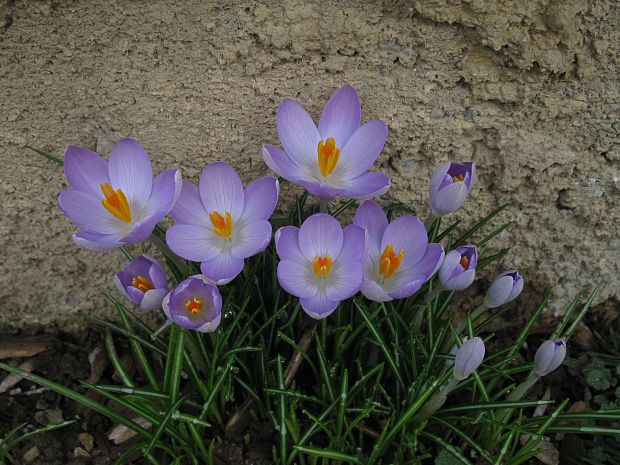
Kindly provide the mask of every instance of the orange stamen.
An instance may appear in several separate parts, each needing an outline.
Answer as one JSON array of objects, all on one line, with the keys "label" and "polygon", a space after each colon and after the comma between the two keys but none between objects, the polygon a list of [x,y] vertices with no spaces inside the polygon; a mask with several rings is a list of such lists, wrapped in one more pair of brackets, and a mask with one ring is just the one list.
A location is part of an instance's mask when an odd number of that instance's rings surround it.
[{"label": "orange stamen", "polygon": [[203,310],[203,304],[202,300],[194,297],[195,298],[189,299],[188,299],[184,305],[186,310],[193,316],[197,315],[199,313]]},{"label": "orange stamen", "polygon": [[332,261],[331,256],[327,255],[323,257],[316,256],[313,261],[313,269],[315,274],[319,277],[324,279],[328,277],[332,266]]},{"label": "orange stamen", "polygon": [[149,280],[140,275],[137,276],[132,279],[132,286],[136,288],[145,293],[150,290],[154,289],[154,284]]},{"label": "orange stamen", "polygon": [[459,263],[464,270],[468,267],[469,264],[469,260],[467,256],[463,255],[462,255]]},{"label": "orange stamen", "polygon": [[214,227],[215,232],[218,236],[226,238],[230,238],[232,234],[233,228],[232,220],[230,212],[226,212],[224,218],[218,211],[212,211],[209,215],[211,221]]},{"label": "orange stamen", "polygon": [[335,138],[329,137],[325,140],[319,141],[317,149],[318,157],[318,164],[321,174],[325,177],[331,174],[335,169],[339,159],[341,149],[336,146]]},{"label": "orange stamen", "polygon": [[460,182],[464,181],[464,174],[460,174],[456,176],[454,176],[452,177],[452,181],[455,182]]},{"label": "orange stamen", "polygon": [[104,196],[102,203],[105,209],[115,217],[127,223],[131,222],[131,213],[128,201],[124,193],[120,188],[114,191],[109,183],[102,183],[100,186]]},{"label": "orange stamen", "polygon": [[402,261],[404,254],[404,249],[400,250],[398,254],[394,253],[393,244],[389,243],[385,248],[380,258],[379,273],[381,275],[386,279],[390,278],[399,267]]}]

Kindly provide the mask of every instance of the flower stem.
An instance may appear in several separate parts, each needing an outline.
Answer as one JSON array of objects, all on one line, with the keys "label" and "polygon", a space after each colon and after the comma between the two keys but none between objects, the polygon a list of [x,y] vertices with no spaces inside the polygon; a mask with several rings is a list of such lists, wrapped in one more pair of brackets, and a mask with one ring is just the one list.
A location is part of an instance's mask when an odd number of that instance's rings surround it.
[{"label": "flower stem", "polygon": [[[471,314],[470,317],[472,324],[489,308],[484,302],[476,308]],[[465,320],[458,325],[456,332],[459,334],[465,330],[467,326],[467,321]]]},{"label": "flower stem", "polygon": [[[535,373],[531,373],[529,377],[515,388],[510,394],[507,399],[507,401],[516,401],[521,400],[534,385],[541,377],[541,376]],[[512,413],[513,409],[504,409],[499,412],[498,418],[503,419],[504,424],[508,422]]]},{"label": "flower stem", "polygon": [[320,199],[319,197],[319,211],[322,213],[328,213],[328,199],[326,198],[321,197]]},{"label": "flower stem", "polygon": [[430,231],[434,222],[436,218],[438,217],[433,214],[432,210],[431,210],[426,218],[424,222],[425,227],[428,233],[429,230]]},{"label": "flower stem", "polygon": [[430,315],[430,305],[433,299],[434,299],[440,294],[443,289],[441,286],[438,286],[430,292],[424,299],[427,305],[421,310],[416,313],[414,317],[413,325],[418,331],[422,324],[424,316],[428,311]]},{"label": "flower stem", "polygon": [[440,408],[441,408],[446,401],[448,396],[458,384],[458,380],[452,378],[447,384],[440,388],[439,392],[436,393],[428,400],[415,417],[415,423],[420,424],[431,416]]}]

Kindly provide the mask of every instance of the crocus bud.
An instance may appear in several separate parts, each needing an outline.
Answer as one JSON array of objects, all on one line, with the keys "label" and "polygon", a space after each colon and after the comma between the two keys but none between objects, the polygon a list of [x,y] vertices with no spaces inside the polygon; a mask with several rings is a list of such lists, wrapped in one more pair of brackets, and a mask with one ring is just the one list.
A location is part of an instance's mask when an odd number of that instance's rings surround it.
[{"label": "crocus bud", "polygon": [[485,347],[481,337],[476,337],[464,341],[460,348],[456,351],[453,376],[457,380],[463,380],[469,377],[478,367],[483,361],[485,353]]},{"label": "crocus bud", "polygon": [[489,308],[497,307],[505,304],[515,299],[522,291],[524,283],[522,278],[517,270],[509,270],[499,275],[489,288],[485,297],[484,304]]},{"label": "crocus bud", "polygon": [[471,285],[475,277],[477,262],[477,248],[473,245],[466,245],[457,248],[447,253],[441,266],[438,273],[441,286],[447,290],[457,291],[465,289]]},{"label": "crocus bud", "polygon": [[433,216],[438,217],[456,211],[463,205],[475,181],[475,164],[472,162],[447,162],[439,166],[432,175],[429,192],[431,207]]},{"label": "crocus bud", "polygon": [[147,255],[141,255],[130,263],[121,271],[116,274],[114,280],[119,291],[126,297],[143,310],[148,311],[160,308],[163,299],[168,291],[168,285],[165,273],[162,266],[159,261]]},{"label": "crocus bud", "polygon": [[177,287],[165,297],[162,303],[163,310],[169,320],[183,328],[195,330],[201,332],[212,332],[219,326],[221,318],[222,297],[215,283],[204,275],[195,275],[179,283]]},{"label": "crocus bud", "polygon": [[551,339],[553,340],[548,340],[543,343],[536,352],[534,361],[536,374],[543,377],[553,371],[561,365],[566,355],[566,342],[562,339]]}]

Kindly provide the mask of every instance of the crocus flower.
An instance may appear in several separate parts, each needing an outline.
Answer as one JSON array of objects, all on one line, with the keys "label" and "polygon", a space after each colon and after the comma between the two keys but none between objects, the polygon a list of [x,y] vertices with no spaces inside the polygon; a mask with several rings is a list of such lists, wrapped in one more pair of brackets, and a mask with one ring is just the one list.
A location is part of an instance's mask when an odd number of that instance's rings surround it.
[{"label": "crocus flower", "polygon": [[440,285],[447,290],[457,291],[465,289],[471,285],[475,277],[477,262],[477,248],[473,245],[467,245],[457,248],[447,253],[438,273]]},{"label": "crocus flower", "polygon": [[275,208],[279,194],[279,183],[275,177],[263,177],[256,180],[244,189],[241,180],[232,167],[222,162],[215,162],[207,165],[201,174],[198,188],[190,182],[184,182],[179,199],[171,214],[176,223],[167,231],[166,238],[168,246],[179,256],[192,261],[201,262],[201,272],[218,284],[228,283],[242,271],[245,259],[263,251],[271,241],[272,227],[268,220]]},{"label": "crocus flower", "polygon": [[488,290],[483,303],[489,308],[497,307],[505,304],[515,299],[521,292],[523,288],[524,282],[517,270],[511,270],[501,273],[492,284]]},{"label": "crocus flower", "polygon": [[472,162],[448,162],[440,165],[435,171],[432,176],[429,191],[432,214],[437,217],[456,211],[463,205],[475,181],[475,164]]},{"label": "crocus flower", "polygon": [[566,342],[562,339],[551,339],[553,340],[548,340],[543,343],[536,352],[534,361],[536,374],[540,376],[545,376],[553,371],[561,365],[566,355]]},{"label": "crocus flower", "polygon": [[119,247],[124,244],[144,241],[152,232],[157,223],[172,209],[180,192],[181,186],[181,175],[178,169],[165,170],[153,179],[151,162],[142,146],[135,139],[125,138],[115,144],[107,161],[95,153],[87,149],[74,146],[67,146],[64,158],[64,169],[69,188],[59,194],[59,205],[64,214],[81,229],[72,236],[78,246],[95,251],[106,251]]},{"label": "crocus flower", "polygon": [[455,358],[453,375],[456,380],[463,380],[467,378],[477,369],[484,359],[485,351],[484,343],[480,337],[474,337],[463,342],[456,352]]},{"label": "crocus flower", "polygon": [[353,86],[346,84],[334,93],[324,110],[317,128],[313,120],[303,107],[291,100],[284,100],[278,109],[276,117],[279,136],[284,150],[267,144],[263,148],[263,157],[265,162],[274,172],[290,181],[301,185],[312,194],[321,198],[329,198],[337,196],[348,198],[365,198],[382,194],[389,188],[390,182],[388,176],[383,173],[366,171],[372,166],[382,150],[387,137],[387,127],[382,120],[373,120],[360,127],[361,111],[359,97]]},{"label": "crocus flower", "polygon": [[183,281],[165,297],[162,303],[163,310],[170,321],[186,329],[190,329],[202,332],[212,332],[219,326],[221,318],[222,298],[216,284],[204,275],[194,275]]},{"label": "crocus flower", "polygon": [[141,255],[130,263],[121,271],[115,275],[115,283],[119,291],[126,297],[143,310],[147,311],[156,309],[161,307],[162,300],[168,292],[168,285],[165,273],[162,266],[159,261],[147,255]]},{"label": "crocus flower", "polygon": [[367,199],[359,207],[352,223],[366,229],[367,251],[364,268],[364,280],[360,291],[369,299],[380,302],[404,298],[412,295],[437,271],[444,257],[443,249],[440,244],[428,243],[427,233],[423,224],[417,217],[410,215],[397,218],[389,224],[386,215],[379,205]]},{"label": "crocus flower", "polygon": [[281,260],[278,265],[277,274],[280,285],[289,293],[299,298],[303,309],[311,318],[322,319],[331,314],[342,300],[349,298],[358,292],[363,278],[363,261],[365,245],[363,229],[353,225],[342,228],[336,219],[326,214],[321,213],[310,216],[300,227],[286,226],[279,229],[274,236],[277,252]]}]

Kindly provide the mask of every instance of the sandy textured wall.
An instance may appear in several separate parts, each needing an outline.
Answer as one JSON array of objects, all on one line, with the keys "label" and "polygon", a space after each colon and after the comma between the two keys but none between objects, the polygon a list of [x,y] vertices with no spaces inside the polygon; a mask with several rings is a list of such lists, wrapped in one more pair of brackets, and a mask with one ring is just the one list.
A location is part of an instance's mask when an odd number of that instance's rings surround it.
[{"label": "sandy textured wall", "polygon": [[[74,142],[107,154],[113,142],[125,134],[139,138],[159,169],[180,165],[185,176],[194,180],[205,163],[219,158],[234,163],[246,180],[268,172],[258,153],[262,142],[276,143],[275,110],[282,97],[297,98],[317,116],[328,96],[345,81],[355,84],[361,95],[366,119],[381,117],[391,127],[388,142],[377,167],[390,173],[394,185],[384,198],[408,203],[425,216],[429,173],[436,162],[471,158],[479,164],[479,183],[465,209],[467,224],[504,201],[512,204],[505,217],[514,220],[514,228],[502,239],[515,247],[504,264],[520,268],[534,293],[551,288],[560,303],[599,276],[609,282],[600,300],[617,299],[620,282],[619,194],[620,190],[619,11],[615,0],[514,0],[342,2],[291,0],[280,2],[132,2],[0,0],[0,147],[2,200],[0,286],[0,322],[16,327],[41,323],[66,328],[83,323],[77,309],[105,314],[110,311],[97,293],[96,285],[109,286],[111,274],[121,263],[120,253],[101,255],[77,250],[68,237],[73,228],[58,210],[56,198],[64,183],[61,170],[25,149],[28,144],[62,155],[65,145]],[[282,203],[293,190],[285,185]]]}]

